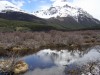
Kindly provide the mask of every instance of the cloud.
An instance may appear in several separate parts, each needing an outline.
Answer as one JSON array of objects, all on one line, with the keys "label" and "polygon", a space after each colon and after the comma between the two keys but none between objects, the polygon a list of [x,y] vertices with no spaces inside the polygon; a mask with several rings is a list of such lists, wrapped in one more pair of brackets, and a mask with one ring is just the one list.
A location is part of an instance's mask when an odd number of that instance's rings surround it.
[{"label": "cloud", "polygon": [[28,0],[28,3],[39,1],[37,0]]},{"label": "cloud", "polygon": [[40,8],[40,10],[45,10],[49,8],[51,6],[49,5],[41,5]]},{"label": "cloud", "polygon": [[40,9],[41,10],[45,10],[49,8],[50,8],[51,4],[49,3],[47,2],[49,1],[43,0],[38,1],[40,2],[39,10]]},{"label": "cloud", "polygon": [[92,15],[94,15],[92,16],[100,20],[100,0],[73,0],[73,3],[71,3],[75,6],[81,7],[82,8]]},{"label": "cloud", "polygon": [[65,2],[67,0],[51,0],[49,1],[56,2]]},{"label": "cloud", "polygon": [[11,2],[20,8],[23,6],[24,6],[25,2],[26,1],[20,0],[11,0]]},{"label": "cloud", "polygon": [[45,0],[28,0],[28,3],[34,2],[38,2],[45,3],[47,1]]}]

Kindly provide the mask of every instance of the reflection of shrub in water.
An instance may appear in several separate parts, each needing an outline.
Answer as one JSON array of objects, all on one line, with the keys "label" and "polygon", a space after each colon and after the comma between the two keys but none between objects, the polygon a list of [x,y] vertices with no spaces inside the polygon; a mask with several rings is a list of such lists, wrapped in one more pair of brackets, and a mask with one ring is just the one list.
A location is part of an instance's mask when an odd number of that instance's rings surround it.
[{"label": "reflection of shrub in water", "polygon": [[79,66],[75,64],[71,64],[67,66],[66,66],[65,70],[65,74],[68,75],[81,75],[81,70]]},{"label": "reflection of shrub in water", "polygon": [[97,62],[90,62],[85,65],[82,66],[82,73],[86,75],[86,74],[99,75],[100,75],[99,72],[100,74],[100,61],[95,61]]},{"label": "reflection of shrub in water", "polygon": [[99,75],[100,71],[100,61],[95,61],[97,62],[90,62],[84,65],[78,66],[80,65],[75,64],[71,64],[67,66],[66,66],[65,70],[65,74],[68,75]]}]

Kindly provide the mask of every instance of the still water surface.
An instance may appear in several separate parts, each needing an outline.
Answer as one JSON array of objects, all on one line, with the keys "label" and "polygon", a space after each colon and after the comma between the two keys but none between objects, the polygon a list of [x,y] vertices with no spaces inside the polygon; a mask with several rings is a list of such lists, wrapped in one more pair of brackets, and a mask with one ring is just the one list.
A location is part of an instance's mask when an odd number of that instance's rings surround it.
[{"label": "still water surface", "polygon": [[29,71],[23,75],[65,75],[64,71],[67,69],[66,66],[66,65],[68,66],[69,64],[71,69],[72,65],[79,63],[77,64],[80,66],[89,62],[91,62],[100,61],[100,48],[99,46],[95,46],[97,47],[94,47],[83,52],[81,52],[77,50],[73,51],[63,50],[59,51],[55,50],[45,49],[40,51],[35,54],[31,55],[21,58],[23,60],[29,65]]}]

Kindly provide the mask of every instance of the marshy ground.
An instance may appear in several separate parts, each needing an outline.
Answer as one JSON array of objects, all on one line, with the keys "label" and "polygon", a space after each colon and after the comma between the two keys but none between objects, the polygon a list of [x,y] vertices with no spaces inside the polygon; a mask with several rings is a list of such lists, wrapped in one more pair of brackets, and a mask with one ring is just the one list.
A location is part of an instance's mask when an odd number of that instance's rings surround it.
[{"label": "marshy ground", "polygon": [[38,51],[42,49],[48,49],[46,48],[59,50],[64,49],[73,50],[77,49],[80,50],[84,50],[84,48],[86,48],[97,45],[100,45],[100,30],[92,30],[76,31],[59,31],[51,30],[53,31],[43,32],[3,32],[5,33],[1,32],[0,33],[0,56],[9,55],[7,54],[11,52],[18,53],[21,55],[31,54]]},{"label": "marshy ground", "polygon": [[[76,31],[61,31],[51,30],[53,31],[43,32],[45,31],[41,32],[0,32],[0,57],[6,58],[1,61],[0,59],[0,63],[3,63],[4,65],[2,65],[3,67],[6,64],[6,65],[10,65],[8,64],[5,63],[11,62],[9,70],[9,72],[6,66],[2,68],[6,69],[5,70],[5,72],[8,71],[8,72],[13,73],[13,72],[10,71],[14,71],[12,70],[17,69],[17,73],[18,72],[24,72],[28,70],[28,68],[29,64],[28,64],[22,60],[18,60],[21,58],[24,56],[25,56],[37,53],[38,51],[43,52],[41,51],[39,51],[44,49],[50,49],[50,52],[52,52],[52,50],[55,50],[59,52],[55,52],[51,54],[53,57],[53,54],[55,59],[55,55],[58,59],[57,53],[61,52],[63,55],[63,53],[67,53],[67,54],[66,58],[68,55],[68,53],[71,54],[70,56],[74,58],[73,53],[77,52],[77,50],[80,54],[79,55],[83,53],[83,54],[84,56],[84,54],[90,52],[87,50],[91,50],[92,48],[93,47],[98,45],[99,47],[100,45],[100,30],[92,30]],[[33,55],[34,58],[39,58],[37,62],[41,60],[41,55],[39,56],[35,56]],[[46,55],[49,55],[48,50],[47,51]],[[60,51],[62,50],[67,50],[64,52]],[[50,64],[52,65],[52,63],[49,62],[49,67],[50,65]],[[70,61],[68,57],[67,63],[69,61]],[[42,64],[47,63],[43,61]],[[9,61],[10,58],[13,61]],[[62,62],[62,60],[59,60],[59,62]],[[23,70],[20,70],[20,68],[23,68]],[[27,59],[30,60],[32,59]],[[93,64],[94,66],[94,61]],[[86,52],[84,53],[82,52]],[[41,53],[43,54],[45,53]],[[60,54],[59,56],[61,56]],[[44,59],[43,57],[42,59]],[[41,64],[40,66],[42,66]],[[85,66],[87,66],[86,64]],[[15,67],[17,66],[17,68]],[[36,61],[35,59],[34,60]],[[19,63],[20,62],[22,63]],[[54,62],[53,64],[54,65]],[[47,65],[48,67],[48,64]]]}]

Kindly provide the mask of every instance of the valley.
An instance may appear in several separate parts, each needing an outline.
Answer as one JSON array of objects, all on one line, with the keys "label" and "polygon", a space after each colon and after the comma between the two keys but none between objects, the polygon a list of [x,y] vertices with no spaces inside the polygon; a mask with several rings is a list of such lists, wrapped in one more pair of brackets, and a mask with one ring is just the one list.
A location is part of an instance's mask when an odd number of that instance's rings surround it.
[{"label": "valley", "polygon": [[[41,9],[36,11],[28,12],[22,9],[21,6],[23,6],[24,2],[18,6],[16,4],[15,0],[10,1],[6,0],[0,0],[0,75],[100,75],[100,20],[99,20],[86,11],[79,7],[76,7],[70,4],[65,0],[55,0],[49,1],[54,2],[47,8],[49,9]],[[31,0],[27,3],[31,3]],[[33,10],[31,8],[31,7],[29,9]]]}]

